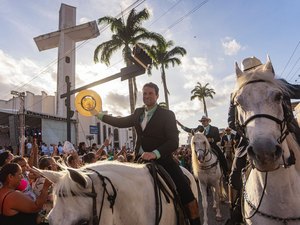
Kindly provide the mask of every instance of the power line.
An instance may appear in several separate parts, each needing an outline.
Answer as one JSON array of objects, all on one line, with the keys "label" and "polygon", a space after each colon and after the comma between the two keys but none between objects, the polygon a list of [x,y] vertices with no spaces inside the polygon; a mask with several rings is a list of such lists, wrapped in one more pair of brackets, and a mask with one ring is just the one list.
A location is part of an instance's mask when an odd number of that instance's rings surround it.
[{"label": "power line", "polygon": [[177,0],[179,1],[175,2],[175,4],[174,4],[166,11],[155,20],[148,26],[151,26],[159,20],[169,12],[183,0]]},{"label": "power line", "polygon": [[198,10],[210,0],[206,0],[197,5],[191,10],[187,13],[181,17],[167,28],[167,30],[170,30],[171,29],[179,23],[183,21],[184,19]]},{"label": "power line", "polygon": [[[300,57],[298,57],[298,58],[292,67],[289,73],[287,74],[286,79],[287,81],[289,76],[290,75],[300,60]],[[294,78],[292,77],[294,76],[290,77],[290,79]]]},{"label": "power line", "polygon": [[294,50],[288,61],[285,66],[282,72],[281,71],[281,76],[283,76],[283,74],[291,60],[295,53],[300,43],[300,41],[299,41],[295,48],[294,49]]},{"label": "power line", "polygon": [[[294,77],[298,75],[298,77],[300,77],[299,73],[300,69],[300,65],[296,70],[292,77],[289,79],[293,82]],[[295,79],[295,82],[299,82],[299,80],[297,79]]]}]

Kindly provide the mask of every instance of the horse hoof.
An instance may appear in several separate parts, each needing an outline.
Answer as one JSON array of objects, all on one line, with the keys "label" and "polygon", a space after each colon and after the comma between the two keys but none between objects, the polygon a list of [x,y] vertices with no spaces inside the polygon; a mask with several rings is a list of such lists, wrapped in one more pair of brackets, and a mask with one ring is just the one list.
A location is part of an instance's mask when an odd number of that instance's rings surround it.
[{"label": "horse hoof", "polygon": [[220,217],[216,216],[216,221],[218,221],[219,222],[224,220],[223,217]]}]

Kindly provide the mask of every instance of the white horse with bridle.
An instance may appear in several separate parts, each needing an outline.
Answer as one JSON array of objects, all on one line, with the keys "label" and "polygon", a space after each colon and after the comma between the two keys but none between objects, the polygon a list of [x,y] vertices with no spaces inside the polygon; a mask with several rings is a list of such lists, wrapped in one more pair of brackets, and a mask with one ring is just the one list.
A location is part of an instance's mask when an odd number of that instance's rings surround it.
[{"label": "white horse with bridle", "polygon": [[[49,221],[51,225],[154,225],[177,225],[182,223],[178,222],[174,202],[172,201],[173,195],[163,181],[160,183],[164,190],[163,192],[154,185],[154,180],[145,164],[122,163],[114,161],[102,161],[97,163],[91,164],[77,170],[69,168],[59,172],[43,170],[37,171],[42,175],[54,183],[54,205],[52,210],[49,215]],[[189,179],[194,195],[198,196],[196,183],[193,175],[183,168],[182,169]]]},{"label": "white horse with bridle", "polygon": [[268,56],[267,63],[249,71],[242,72],[236,63],[237,86],[233,96],[233,101],[237,108],[237,113],[236,118],[242,135],[248,140],[249,144],[247,149],[248,157],[251,163],[252,168],[248,177],[244,176],[244,207],[243,215],[247,224],[260,225],[300,225],[300,149],[293,135],[289,132],[288,127],[289,120],[286,116],[286,108],[283,101],[283,98],[287,91],[283,82],[274,78],[274,70]]},{"label": "white horse with bridle", "polygon": [[220,188],[220,179],[222,175],[218,158],[212,151],[209,143],[206,137],[203,133],[196,133],[192,136],[191,140],[192,160],[192,164],[194,176],[198,179],[201,192],[202,199],[203,213],[203,225],[208,225],[207,207],[208,209],[207,192],[207,187],[212,187],[213,199],[213,206],[216,210],[216,221],[222,221],[222,216],[220,208],[220,193],[225,194],[225,190]]}]

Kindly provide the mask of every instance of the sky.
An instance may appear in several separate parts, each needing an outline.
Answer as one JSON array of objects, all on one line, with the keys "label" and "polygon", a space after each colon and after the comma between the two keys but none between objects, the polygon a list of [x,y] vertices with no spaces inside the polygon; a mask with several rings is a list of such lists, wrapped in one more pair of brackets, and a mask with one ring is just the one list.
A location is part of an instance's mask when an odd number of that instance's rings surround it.
[{"label": "sky", "polygon": [[[209,88],[213,88],[216,93],[212,99],[207,99],[208,116],[212,119],[211,124],[220,128],[227,128],[227,116],[229,104],[229,97],[235,85],[235,62],[240,63],[245,57],[256,56],[264,63],[269,54],[277,76],[285,79],[291,83],[300,83],[300,51],[299,47],[300,35],[299,23],[300,19],[300,1],[296,0],[226,0],[124,0],[67,0],[63,1],[55,0],[45,0],[41,1],[33,0],[0,0],[0,25],[2,30],[0,37],[0,99],[5,100],[12,98],[11,91],[30,91],[37,95],[44,91],[49,95],[54,95],[56,90],[57,48],[39,52],[33,38],[51,32],[58,30],[59,10],[62,3],[76,7],[76,15],[77,25],[98,19],[104,16],[111,16],[115,17],[135,2],[137,12],[147,7],[151,15],[150,19],[142,24],[148,30],[162,34],[168,40],[172,40],[176,46],[184,47],[188,53],[181,59],[182,64],[166,71],[167,83],[170,93],[169,98],[170,108],[175,114],[177,119],[187,127],[198,127],[198,120],[204,115],[203,104],[197,100],[190,101],[191,91],[199,82],[203,85],[209,83]],[[119,72],[125,65],[122,60],[121,51],[112,56],[110,67],[100,63],[95,64],[93,58],[95,47],[111,38],[111,30],[99,27],[100,37],[77,43],[76,52],[76,82],[75,89]],[[102,99],[104,109],[116,116],[124,116],[129,114],[128,82],[119,79],[91,88],[98,92]],[[160,91],[159,102],[164,102],[164,94],[159,70],[153,70],[151,76],[146,74],[137,77],[137,83],[139,91],[137,106],[142,106],[141,91],[143,84],[150,81],[158,84]],[[179,137],[181,144],[185,144],[187,135],[182,129]],[[125,10],[123,17],[127,15]]]}]

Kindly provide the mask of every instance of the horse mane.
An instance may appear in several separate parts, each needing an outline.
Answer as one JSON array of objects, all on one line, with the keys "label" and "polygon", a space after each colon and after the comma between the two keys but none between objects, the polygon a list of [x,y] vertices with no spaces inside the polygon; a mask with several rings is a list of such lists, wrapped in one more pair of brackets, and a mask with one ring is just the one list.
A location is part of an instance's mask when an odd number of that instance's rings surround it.
[{"label": "horse mane", "polygon": [[295,136],[291,134],[287,135],[286,139],[289,150],[290,149],[295,150],[293,149],[300,151],[300,147],[297,141]]},{"label": "horse mane", "polygon": [[207,147],[208,145],[208,149],[210,152],[211,148],[211,147],[208,141],[208,140],[204,134],[200,132],[198,132],[194,134],[191,139],[191,143],[192,157],[192,165],[193,173],[195,178],[198,179],[200,169],[199,164],[196,153],[194,144],[194,139],[197,138],[201,138],[201,136],[203,137],[206,144]]},{"label": "horse mane", "polygon": [[[54,192],[55,196],[67,197],[76,195],[77,196],[83,196],[84,194],[83,187],[82,187],[71,179],[69,171],[64,168],[63,169],[63,170],[59,172],[63,175],[58,183],[57,182],[53,189],[53,194]],[[77,171],[80,175],[84,177],[87,182],[87,187],[89,187],[91,186],[91,182],[87,175],[78,169],[73,169],[72,167],[72,169]]]}]

